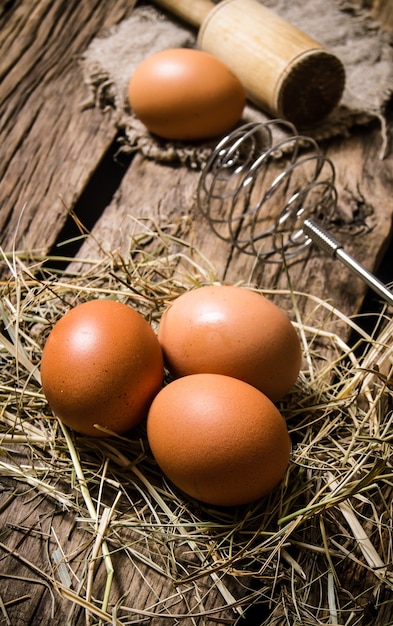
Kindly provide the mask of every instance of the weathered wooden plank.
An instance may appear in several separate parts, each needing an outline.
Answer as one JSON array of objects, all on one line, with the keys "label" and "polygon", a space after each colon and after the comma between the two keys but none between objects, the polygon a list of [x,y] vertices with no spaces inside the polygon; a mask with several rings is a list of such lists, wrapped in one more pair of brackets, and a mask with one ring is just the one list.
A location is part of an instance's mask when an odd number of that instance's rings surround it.
[{"label": "weathered wooden plank", "polygon": [[83,104],[88,94],[83,82],[78,58],[93,37],[130,14],[135,3],[118,0],[108,3],[91,0],[81,3],[74,0],[65,4],[60,0],[35,0],[31,2],[22,2],[3,10],[1,17],[0,104],[0,207],[0,227],[2,248],[8,250],[13,247],[27,249],[50,247],[66,218],[68,210],[72,208],[104,155],[115,139],[116,131],[109,114],[105,116],[95,109],[83,110]]},{"label": "weathered wooden plank", "polygon": [[[219,265],[225,264],[227,251],[216,245],[217,241],[205,222],[201,222],[195,210],[195,194],[200,172],[147,160],[137,154],[125,174],[114,198],[92,230],[91,237],[87,239],[76,256],[80,259],[101,259],[105,253],[118,252],[124,256],[128,254],[131,238],[137,233],[143,232],[144,227],[155,226],[164,229],[179,230],[178,235],[186,238],[191,233],[190,243],[193,241],[192,231],[198,226],[202,228],[205,249],[212,257],[212,261]],[[74,270],[78,267],[83,272],[83,265],[73,262],[70,269]],[[214,258],[218,255],[219,262]]]},{"label": "weathered wooden plank", "polygon": [[[68,601],[63,602],[58,594],[54,592],[49,581],[54,563],[50,561],[50,553],[56,549],[55,532],[62,538],[62,543],[66,544],[72,528],[72,517],[38,494],[32,498],[29,490],[9,479],[2,479],[0,498],[1,505],[5,508],[2,514],[0,545],[0,561],[1,599],[5,607],[5,612],[11,623],[20,626],[28,624],[64,624],[71,605]],[[6,506],[7,501],[13,497],[11,503]]]}]

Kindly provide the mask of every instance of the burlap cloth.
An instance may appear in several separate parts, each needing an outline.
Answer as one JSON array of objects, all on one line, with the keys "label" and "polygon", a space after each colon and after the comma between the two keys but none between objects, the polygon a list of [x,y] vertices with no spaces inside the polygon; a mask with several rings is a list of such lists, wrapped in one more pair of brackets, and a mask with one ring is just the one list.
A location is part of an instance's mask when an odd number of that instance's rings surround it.
[{"label": "burlap cloth", "polygon": [[[393,35],[383,30],[359,4],[345,0],[263,0],[264,4],[326,46],[340,58],[346,70],[346,87],[340,106],[325,120],[312,129],[307,129],[307,134],[319,141],[335,136],[348,134],[355,126],[368,124],[371,120],[378,119],[380,123],[384,156],[389,143],[386,135],[385,112],[392,98],[393,86]],[[150,135],[140,121],[132,114],[127,99],[127,86],[135,68],[143,59],[155,52],[169,47],[194,47],[197,33],[195,29],[172,18],[150,3],[145,2],[138,5],[133,11],[130,18],[122,22],[106,34],[93,40],[85,52],[81,60],[84,79],[88,87],[89,93],[84,106],[97,106],[103,111],[112,109],[113,123],[118,127],[124,150],[142,152],[146,157],[163,161],[176,161],[194,168],[202,167],[215,142],[211,142],[201,145],[162,141]],[[251,105],[247,105],[241,123],[248,121],[264,121],[269,117]]]}]

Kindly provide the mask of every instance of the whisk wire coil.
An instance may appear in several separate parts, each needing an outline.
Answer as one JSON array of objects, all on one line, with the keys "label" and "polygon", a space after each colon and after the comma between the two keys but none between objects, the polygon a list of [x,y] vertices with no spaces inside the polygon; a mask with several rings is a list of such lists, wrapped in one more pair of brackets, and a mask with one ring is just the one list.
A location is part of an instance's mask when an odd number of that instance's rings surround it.
[{"label": "whisk wire coil", "polygon": [[335,172],[333,164],[320,150],[314,139],[298,134],[293,124],[284,120],[271,120],[263,123],[248,123],[238,128],[221,140],[213,151],[201,175],[197,191],[198,206],[217,236],[241,252],[251,255],[264,262],[278,263],[296,256],[312,243],[316,243],[321,249],[340,260],[356,275],[360,277],[388,304],[393,306],[393,292],[346,252],[342,247],[323,227],[333,218],[337,205],[337,193],[335,185]]},{"label": "whisk wire coil", "polygon": [[310,245],[311,240],[302,230],[303,220],[310,215],[317,216],[323,224],[331,218],[336,208],[335,171],[332,163],[320,150],[314,139],[298,134],[292,123],[281,120],[273,120],[263,123],[247,123],[223,138],[214,149],[200,178],[197,194],[199,209],[208,221],[216,235],[242,252],[259,258],[266,262],[282,262],[284,253],[287,259],[296,255]]}]

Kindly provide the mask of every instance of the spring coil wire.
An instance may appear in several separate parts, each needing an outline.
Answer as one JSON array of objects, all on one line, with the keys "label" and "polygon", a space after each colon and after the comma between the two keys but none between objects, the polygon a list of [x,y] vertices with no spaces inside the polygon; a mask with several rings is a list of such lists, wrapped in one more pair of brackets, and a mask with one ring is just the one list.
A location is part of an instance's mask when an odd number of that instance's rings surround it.
[{"label": "spring coil wire", "polygon": [[330,221],[335,213],[337,202],[334,167],[331,161],[323,155],[314,139],[297,133],[296,128],[289,122],[282,120],[273,120],[266,122],[252,122],[241,126],[220,140],[212,152],[201,174],[197,191],[197,205],[217,236],[242,252],[256,257],[265,262],[276,263],[296,256],[313,242],[303,231],[302,226],[305,219],[312,216],[317,218],[322,225]]}]

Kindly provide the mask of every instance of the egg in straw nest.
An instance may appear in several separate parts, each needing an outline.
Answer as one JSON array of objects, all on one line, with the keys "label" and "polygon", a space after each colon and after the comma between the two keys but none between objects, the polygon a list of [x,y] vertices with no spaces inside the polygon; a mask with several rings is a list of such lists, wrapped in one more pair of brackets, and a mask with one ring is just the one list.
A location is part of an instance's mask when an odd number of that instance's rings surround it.
[{"label": "egg in straw nest", "polygon": [[[214,268],[185,242],[144,223],[131,245],[129,258],[109,254],[89,272],[66,273],[61,280],[43,259],[21,256],[17,260],[3,256],[8,276],[2,283],[1,314],[2,318],[0,391],[1,397],[0,513],[5,521],[0,541],[3,577],[11,558],[42,582],[54,605],[66,597],[70,614],[103,623],[127,624],[138,621],[193,624],[240,623],[250,611],[258,614],[258,624],[384,624],[392,609],[393,527],[391,505],[392,483],[392,320],[381,314],[378,335],[373,337],[326,302],[314,298],[318,319],[301,320],[305,302],[314,297],[290,289],[279,294],[299,339],[303,361],[291,390],[273,404],[286,426],[291,445],[279,482],[267,493],[241,505],[211,504],[188,494],[163,472],[150,449],[145,419],[117,434],[109,423],[97,437],[79,433],[62,422],[47,402],[41,383],[40,368],[44,346],[54,326],[73,308],[98,298],[132,307],[157,334],[164,311],[183,293],[219,282]],[[45,513],[30,540],[39,547],[45,544],[40,561],[22,554],[9,539],[10,528],[23,533],[37,514],[37,510]],[[359,337],[356,345],[347,345],[331,328],[337,318]],[[180,380],[165,369],[162,390]],[[244,284],[255,293],[274,299],[278,294]],[[14,513],[23,502],[24,521]],[[59,532],[67,524],[68,533]]]}]

